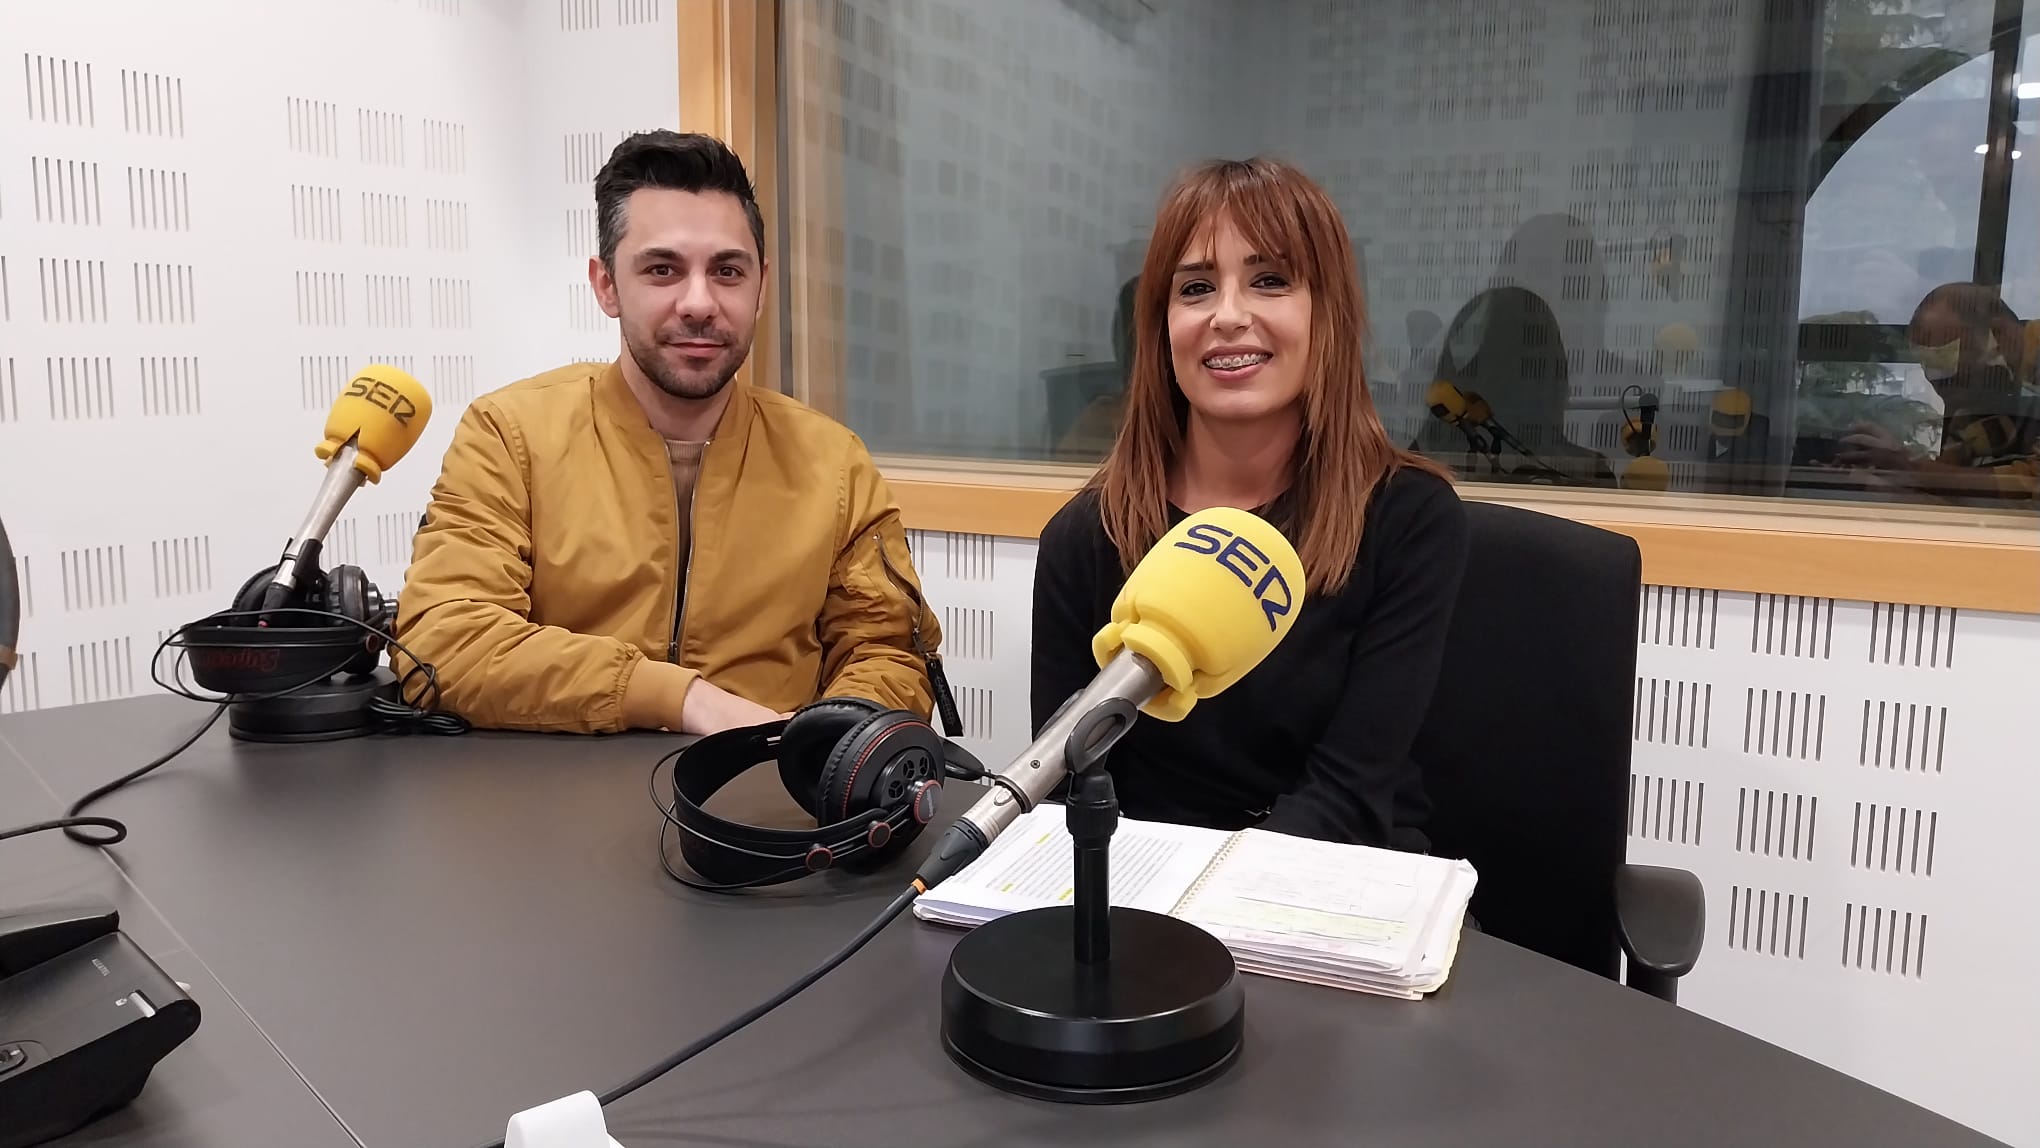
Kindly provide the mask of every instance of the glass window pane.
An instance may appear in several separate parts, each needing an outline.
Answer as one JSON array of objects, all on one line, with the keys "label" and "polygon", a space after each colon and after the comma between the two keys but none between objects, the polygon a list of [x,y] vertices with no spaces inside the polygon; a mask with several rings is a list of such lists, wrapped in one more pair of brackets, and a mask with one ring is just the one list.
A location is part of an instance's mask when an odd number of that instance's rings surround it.
[{"label": "glass window pane", "polygon": [[[795,382],[885,454],[1092,464],[1111,446],[1127,378],[1133,285],[1158,197],[1177,170],[1206,157],[1274,153],[1301,165],[1333,195],[1355,244],[1370,307],[1366,382],[1398,440],[1448,462],[1469,481],[2006,507],[2030,513],[2040,504],[2040,206],[2032,159],[2040,92],[2030,97],[2040,0],[1836,0],[1787,7],[1746,0],[1430,0],[1426,2],[1192,0],[1163,5],[1112,0],[837,0],[784,8],[788,199],[813,242],[785,269],[815,329],[784,332],[814,378]],[[1449,424],[1432,413],[1441,383],[1474,397],[1487,422]]]}]

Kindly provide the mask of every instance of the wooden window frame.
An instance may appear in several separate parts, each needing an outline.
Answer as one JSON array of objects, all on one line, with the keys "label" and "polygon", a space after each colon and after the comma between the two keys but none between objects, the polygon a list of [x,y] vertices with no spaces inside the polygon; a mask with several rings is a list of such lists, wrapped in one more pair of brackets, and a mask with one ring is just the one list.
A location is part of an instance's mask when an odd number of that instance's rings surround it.
[{"label": "wooden window frame", "polygon": [[[2040,614],[2040,524],[2012,513],[1912,505],[1823,504],[1794,500],[1635,492],[1620,494],[1466,483],[1458,487],[1463,498],[1517,505],[1611,529],[1637,539],[1649,584]],[[843,266],[839,120],[814,124],[805,138],[784,137],[781,104],[835,91],[834,76],[790,69],[783,93],[779,66],[780,0],[677,0],[681,129],[707,132],[729,141],[750,167],[766,219],[774,267],[764,319],[743,377],[751,384],[784,391],[826,412],[841,412],[845,362],[844,290],[829,269]],[[883,457],[878,460],[911,528],[1032,538],[1087,477],[1091,467]],[[800,186],[783,185],[782,169],[803,172]]]}]

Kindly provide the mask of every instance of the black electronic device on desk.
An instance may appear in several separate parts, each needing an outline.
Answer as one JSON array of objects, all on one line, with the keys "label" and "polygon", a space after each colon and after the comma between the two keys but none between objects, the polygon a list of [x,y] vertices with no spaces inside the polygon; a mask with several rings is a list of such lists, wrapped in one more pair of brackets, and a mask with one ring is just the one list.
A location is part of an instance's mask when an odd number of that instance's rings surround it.
[{"label": "black electronic device on desk", "polygon": [[198,1004],[118,927],[118,912],[106,905],[64,905],[0,914],[0,1148],[26,1148],[66,1135],[136,1099],[157,1063],[196,1031],[201,1018]]},{"label": "black electronic device on desk", "polygon": [[[105,904],[47,906],[0,912],[0,1148],[26,1148],[66,1134],[134,1100],[156,1064],[196,1030],[201,1016],[197,1004],[118,928],[118,912]],[[21,614],[14,559],[4,525],[0,525],[0,686],[13,666]],[[9,830],[1,838],[33,830]]]},{"label": "black electronic device on desk", "polygon": [[[329,463],[314,505],[276,563],[244,584],[230,609],[179,628],[159,647],[182,650],[200,687],[220,692],[213,716],[175,749],[78,799],[63,818],[0,830],[0,840],[57,828],[84,845],[109,846],[126,838],[126,826],[115,819],[81,815],[85,806],[163,764],[197,741],[224,711],[235,738],[268,741],[324,740],[408,725],[457,731],[458,719],[406,705],[397,678],[378,664],[390,637],[391,607],[359,567],[320,568],[321,543],[351,494],[409,451],[430,415],[430,400],[417,380],[392,368],[370,365],[352,380],[330,412],[316,455]],[[0,1148],[23,1148],[62,1136],[134,1100],[160,1060],[197,1030],[198,1005],[124,933],[114,908],[94,903],[0,911]],[[0,684],[14,664],[20,617],[19,589],[11,547],[0,526]],[[426,682],[425,696],[436,709],[435,674],[413,660]],[[197,697],[180,684],[164,683],[152,658],[152,677],[183,696]],[[111,831],[104,836],[81,833],[88,826]]]}]

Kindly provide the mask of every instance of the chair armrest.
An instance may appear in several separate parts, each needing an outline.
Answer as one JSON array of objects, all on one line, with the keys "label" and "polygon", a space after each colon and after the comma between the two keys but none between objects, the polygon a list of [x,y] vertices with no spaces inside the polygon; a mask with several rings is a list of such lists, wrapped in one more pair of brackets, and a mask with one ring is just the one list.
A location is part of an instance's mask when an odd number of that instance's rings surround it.
[{"label": "chair armrest", "polygon": [[1680,869],[1624,863],[1615,873],[1615,912],[1620,944],[1633,970],[1643,970],[1653,982],[1666,981],[1689,973],[1699,958],[1705,931],[1705,894],[1700,881],[1693,873]]}]

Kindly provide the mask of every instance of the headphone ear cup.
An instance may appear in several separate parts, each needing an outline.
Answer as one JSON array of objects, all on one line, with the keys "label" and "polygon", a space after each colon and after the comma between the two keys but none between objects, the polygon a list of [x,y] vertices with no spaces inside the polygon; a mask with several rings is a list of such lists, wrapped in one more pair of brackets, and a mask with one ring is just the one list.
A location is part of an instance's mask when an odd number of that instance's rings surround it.
[{"label": "headphone ear cup", "polygon": [[365,574],[358,566],[342,565],[333,569],[328,576],[326,609],[354,621],[367,621]]},{"label": "headphone ear cup", "polygon": [[908,799],[915,781],[941,779],[943,756],[933,728],[911,712],[890,710],[868,719],[839,743],[823,767],[818,783],[821,796],[820,823],[845,820],[868,811],[893,809]]},{"label": "headphone ear cup", "polygon": [[268,585],[275,575],[277,567],[273,563],[247,579],[236,592],[231,607],[231,611],[252,615],[230,619],[228,624],[254,626],[257,620],[251,612],[259,610]]},{"label": "headphone ear cup", "polygon": [[[361,568],[353,565],[340,565],[330,572],[325,581],[325,608],[353,622],[379,626],[380,597]],[[379,664],[383,643],[379,637],[362,630],[358,633],[362,641],[362,652],[351,658],[344,668],[345,672],[360,674],[372,673]],[[347,625],[339,622],[330,622],[334,625]]]},{"label": "headphone ear cup", "polygon": [[873,702],[859,698],[836,698],[819,701],[802,708],[788,722],[780,736],[778,763],[782,784],[799,805],[817,819],[818,824],[832,819],[824,817],[819,784],[823,770],[840,743],[866,721],[887,711]]}]

